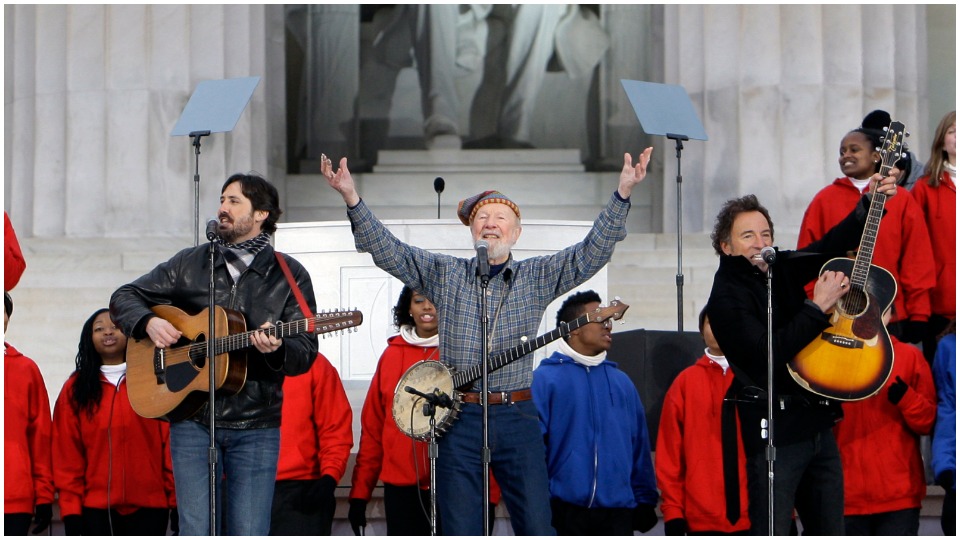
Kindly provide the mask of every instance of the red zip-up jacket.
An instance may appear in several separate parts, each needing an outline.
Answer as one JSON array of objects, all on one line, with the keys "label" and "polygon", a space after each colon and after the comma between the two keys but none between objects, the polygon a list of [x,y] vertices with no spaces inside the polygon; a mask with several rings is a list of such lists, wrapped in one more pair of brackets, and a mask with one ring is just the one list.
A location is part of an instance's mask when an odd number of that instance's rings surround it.
[{"label": "red zip-up jacket", "polygon": [[72,398],[72,389],[78,376],[74,373],[68,378],[59,395],[54,409],[53,434],[54,483],[59,493],[61,516],[80,515],[82,507],[101,509],[111,508],[126,515],[140,508],[176,508],[176,499],[169,444],[169,426],[166,422],[139,417],[130,406],[125,376],[116,387],[100,374],[103,391],[100,403],[92,418],[85,411],[78,411]]},{"label": "red zip-up jacket", "polygon": [[681,518],[686,519],[690,533],[711,531],[726,532],[747,531],[749,527],[745,454],[742,445],[738,445],[740,504],[740,517],[734,525],[726,517],[721,429],[721,408],[726,393],[734,379],[734,372],[729,368],[724,375],[723,368],[704,355],[693,365],[681,371],[665,394],[660,419],[655,456],[656,483],[661,492],[661,511],[665,521]]},{"label": "red zip-up jacket", "polygon": [[[844,477],[844,491],[845,515],[866,515],[920,507],[926,492],[926,482],[920,451],[920,436],[931,434],[936,416],[936,393],[930,368],[919,349],[893,338],[895,360],[891,374],[885,386],[876,394],[864,400],[843,403],[844,418],[834,429],[841,455]],[[888,388],[895,382],[898,375],[909,386],[902,399],[895,405],[888,400]]]},{"label": "red zip-up jacket", "polygon": [[926,176],[918,180],[910,192],[917,202],[923,213],[930,238],[935,266],[936,285],[931,292],[931,305],[932,313],[948,318],[955,318],[956,311],[956,186],[948,172],[944,172],[938,187],[930,187]]},{"label": "red zip-up jacket", "polygon": [[362,408],[360,444],[353,473],[350,497],[369,501],[378,478],[385,483],[398,486],[408,486],[419,485],[421,489],[429,489],[429,465],[426,443],[416,442],[397,428],[392,415],[392,404],[395,387],[407,369],[415,363],[427,359],[437,360],[437,347],[422,347],[409,344],[399,334],[388,339],[388,345],[381,356]]},{"label": "red zip-up jacket", "polygon": [[312,480],[328,474],[339,482],[344,473],[353,443],[352,420],[352,410],[338,373],[328,360],[322,354],[318,354],[310,370],[302,375],[286,377],[283,384],[283,398],[277,480]]},{"label": "red zip-up jacket", "polygon": [[[881,221],[875,245],[872,263],[889,271],[896,280],[898,289],[895,301],[895,320],[906,320],[927,321],[931,313],[929,293],[936,283],[929,236],[923,214],[913,197],[904,189],[898,187],[896,195],[887,199],[884,207],[886,212]],[[847,177],[835,179],[833,183],[819,191],[806,210],[800,229],[797,245],[801,248],[820,238],[850,213],[863,195]],[[813,285],[813,281],[807,287],[807,294],[812,297]]]},{"label": "red zip-up jacket", "polygon": [[34,514],[35,504],[48,504],[53,502],[54,489],[51,459],[51,440],[52,426],[48,394],[40,370],[34,361],[23,355],[12,346],[4,342],[5,351],[4,360],[4,432],[5,436],[4,455],[4,512]]}]

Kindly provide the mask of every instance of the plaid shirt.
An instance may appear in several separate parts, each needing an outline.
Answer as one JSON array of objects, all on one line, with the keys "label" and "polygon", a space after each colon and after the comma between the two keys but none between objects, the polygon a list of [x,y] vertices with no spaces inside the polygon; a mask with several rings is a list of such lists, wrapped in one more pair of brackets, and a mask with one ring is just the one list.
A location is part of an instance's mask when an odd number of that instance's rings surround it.
[{"label": "plaid shirt", "polygon": [[[516,261],[511,255],[503,270],[489,280],[487,291],[488,331],[491,335],[490,352],[494,354],[521,344],[521,337],[536,338],[541,316],[550,302],[592,277],[610,260],[617,242],[626,237],[625,221],[631,205],[615,193],[595,221],[591,230],[582,241],[555,254]],[[382,224],[362,201],[348,211],[358,251],[370,253],[377,266],[433,301],[439,313],[440,360],[460,371],[480,365],[483,348],[480,314],[479,280],[476,276],[476,258],[465,259],[431,252],[403,243]],[[528,355],[490,374],[487,387],[491,391],[513,391],[530,387],[532,379],[532,357]],[[481,381],[475,381],[474,390],[479,390]]]}]

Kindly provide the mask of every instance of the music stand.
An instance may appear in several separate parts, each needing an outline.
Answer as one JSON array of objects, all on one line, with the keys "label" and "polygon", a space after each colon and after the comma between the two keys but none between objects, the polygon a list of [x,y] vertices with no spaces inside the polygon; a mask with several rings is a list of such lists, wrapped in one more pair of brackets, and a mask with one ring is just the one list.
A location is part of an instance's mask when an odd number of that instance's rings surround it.
[{"label": "music stand", "polygon": [[[194,175],[195,197],[195,246],[199,245],[199,159],[201,138],[215,132],[231,132],[250,99],[259,81],[260,77],[248,77],[200,82],[184,109],[170,136],[189,135],[193,140],[192,144],[195,149],[195,171]],[[210,536],[216,536],[216,472],[217,456],[215,438],[215,392],[216,388],[215,347],[215,289],[214,284],[215,236],[210,239],[210,279],[208,287],[208,321],[207,358],[209,373],[208,408],[209,412],[209,447],[208,451],[210,500],[209,504]]]},{"label": "music stand", "polygon": [[216,132],[228,132],[232,131],[251,98],[261,77],[251,77],[204,81],[200,82],[186,105],[170,136],[189,135],[193,140],[192,144],[195,149],[195,171],[194,175],[195,195],[195,246],[199,244],[199,184],[200,180],[199,169],[200,138]]},{"label": "music stand", "polygon": [[683,331],[683,293],[684,277],[682,271],[682,192],[681,157],[683,146],[682,141],[691,139],[707,141],[708,138],[685,89],[681,86],[622,79],[621,83],[632,105],[644,132],[650,135],[660,135],[675,141],[677,164],[677,221],[678,267],[676,279],[678,308],[678,331]]}]

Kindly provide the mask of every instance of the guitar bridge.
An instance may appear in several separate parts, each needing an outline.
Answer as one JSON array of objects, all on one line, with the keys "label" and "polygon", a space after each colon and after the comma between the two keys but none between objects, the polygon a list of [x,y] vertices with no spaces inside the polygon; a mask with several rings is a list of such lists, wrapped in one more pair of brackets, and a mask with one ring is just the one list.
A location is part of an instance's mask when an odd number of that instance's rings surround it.
[{"label": "guitar bridge", "polygon": [[831,344],[841,348],[852,349],[863,349],[863,341],[855,339],[849,337],[831,333],[823,332],[821,335],[821,339]]},{"label": "guitar bridge", "polygon": [[154,372],[157,381],[157,385],[165,385],[165,361],[164,357],[165,349],[155,348],[154,351]]}]

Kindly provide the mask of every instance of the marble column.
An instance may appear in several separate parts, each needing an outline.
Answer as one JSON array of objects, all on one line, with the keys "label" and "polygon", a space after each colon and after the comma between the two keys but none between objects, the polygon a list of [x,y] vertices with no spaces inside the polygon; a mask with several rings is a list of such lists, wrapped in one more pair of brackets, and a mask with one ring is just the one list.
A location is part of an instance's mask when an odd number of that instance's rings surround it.
[{"label": "marble column", "polygon": [[[778,228],[795,229],[814,194],[840,173],[835,156],[843,134],[858,126],[866,112],[882,107],[917,133],[926,131],[924,109],[926,56],[923,47],[926,30],[923,6],[889,5],[664,5],[663,82],[685,86],[711,139],[706,143],[689,143],[684,154],[684,232],[710,231],[718,208],[728,199],[754,192],[769,209]],[[675,191],[664,189],[663,231],[675,231]],[[665,159],[664,184],[676,175],[673,160]],[[896,35],[913,36],[911,40],[895,39]]]},{"label": "marble column", "polygon": [[197,84],[203,80],[255,76],[263,77],[252,99],[233,131],[203,138],[200,157],[201,220],[215,210],[222,182],[230,172],[255,170],[265,174],[284,170],[282,115],[268,115],[266,102],[282,102],[284,91],[282,47],[274,38],[279,29],[282,41],[282,7],[251,5],[5,5],[6,25],[5,141],[8,151],[4,169],[7,204],[20,236],[111,237],[193,235],[194,218],[194,150],[188,138],[169,135]]}]

